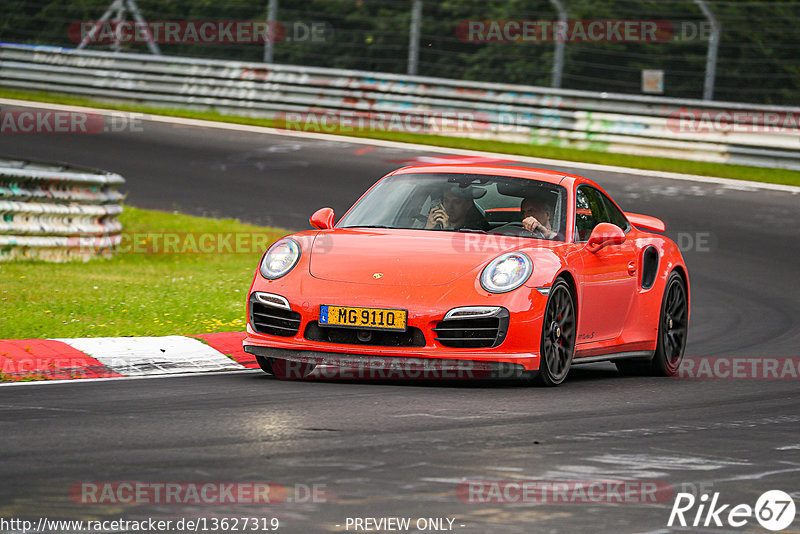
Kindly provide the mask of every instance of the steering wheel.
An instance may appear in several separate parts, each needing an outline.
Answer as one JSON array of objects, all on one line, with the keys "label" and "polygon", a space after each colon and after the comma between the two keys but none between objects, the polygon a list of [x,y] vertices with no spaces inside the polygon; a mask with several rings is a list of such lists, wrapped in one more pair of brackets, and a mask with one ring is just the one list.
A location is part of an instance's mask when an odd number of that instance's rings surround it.
[{"label": "steering wheel", "polygon": [[539,234],[531,232],[524,228],[522,222],[516,221],[512,221],[502,226],[492,229],[487,233],[494,234],[512,235],[530,237],[539,237]]}]

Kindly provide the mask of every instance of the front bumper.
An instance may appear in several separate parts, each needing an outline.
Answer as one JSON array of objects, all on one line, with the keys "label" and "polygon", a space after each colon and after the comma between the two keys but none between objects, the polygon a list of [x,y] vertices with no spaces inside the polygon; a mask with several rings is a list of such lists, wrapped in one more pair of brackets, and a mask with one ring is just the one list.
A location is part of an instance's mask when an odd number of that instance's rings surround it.
[{"label": "front bumper", "polygon": [[492,379],[520,378],[526,370],[523,364],[500,361],[478,361],[466,359],[451,359],[434,357],[392,356],[384,356],[369,354],[342,353],[287,349],[249,345],[245,345],[244,350],[252,355],[284,361],[284,365],[273,373],[285,378],[306,378],[312,368],[316,370],[314,378],[399,379]]},{"label": "front bumper", "polygon": [[[421,305],[422,298],[413,294],[416,288],[376,286],[352,283],[353,288],[342,288],[343,284],[332,285],[323,281],[306,279],[306,287],[302,287],[302,295],[298,296],[275,282],[254,284],[253,291],[266,292],[284,297],[291,311],[299,315],[300,321],[296,334],[288,336],[269,335],[257,332],[252,325],[252,314],[248,316],[247,334],[242,343],[246,351],[259,356],[290,361],[342,366],[346,363],[366,367],[384,364],[415,366],[417,361],[427,361],[429,367],[432,360],[473,368],[482,372],[500,369],[508,373],[507,364],[518,370],[534,371],[539,369],[539,352],[543,313],[546,303],[546,297],[534,289],[524,286],[508,294],[498,295],[477,291],[472,287],[460,291],[456,288],[449,288],[435,298],[430,306]],[[309,323],[318,321],[321,304],[403,309],[408,311],[407,327],[418,329],[424,337],[424,346],[381,346],[365,344],[335,343],[308,339],[305,335]],[[508,310],[507,330],[501,343],[493,347],[477,348],[455,348],[446,346],[436,340],[437,334],[434,330],[449,310],[464,306],[500,306]]]}]

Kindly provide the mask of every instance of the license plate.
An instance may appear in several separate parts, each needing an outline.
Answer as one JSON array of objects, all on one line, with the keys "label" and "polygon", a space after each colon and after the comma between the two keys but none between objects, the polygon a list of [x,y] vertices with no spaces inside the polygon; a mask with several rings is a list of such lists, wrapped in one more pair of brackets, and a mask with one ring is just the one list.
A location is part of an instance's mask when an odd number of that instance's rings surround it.
[{"label": "license plate", "polygon": [[367,308],[321,305],[319,322],[321,325],[342,327],[389,330],[406,330],[407,311],[394,309]]}]

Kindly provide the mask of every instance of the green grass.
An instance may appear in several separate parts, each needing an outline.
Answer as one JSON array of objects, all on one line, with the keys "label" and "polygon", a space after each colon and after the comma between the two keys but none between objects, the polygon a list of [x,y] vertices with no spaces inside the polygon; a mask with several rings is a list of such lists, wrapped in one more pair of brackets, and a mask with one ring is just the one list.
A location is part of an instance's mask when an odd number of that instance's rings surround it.
[{"label": "green grass", "polygon": [[0,372],[0,382],[24,382],[37,381],[50,380],[50,377],[42,374],[38,374],[32,373],[26,375],[20,376],[11,376]]},{"label": "green grass", "polygon": [[[374,130],[342,131],[325,129],[325,133],[339,134],[351,136],[463,149],[583,162],[664,171],[800,186],[800,172],[787,170],[691,161],[675,159],[620,154],[555,146],[514,143],[431,135]],[[111,109],[132,112],[156,114],[179,117],[270,127],[281,126],[271,119],[227,115],[212,111],[200,111],[149,106],[107,101],[54,93],[23,91],[0,88],[0,97]]]},{"label": "green grass", "polygon": [[[14,339],[56,337],[143,336],[154,335],[189,334],[245,330],[246,296],[263,249],[246,245],[243,253],[144,254],[131,251],[106,259],[58,264],[30,261],[0,263],[0,338]],[[267,244],[286,234],[285,230],[253,226],[231,219],[211,219],[126,207],[120,217],[126,233],[143,234],[217,234],[240,233],[246,236],[258,235]]]}]

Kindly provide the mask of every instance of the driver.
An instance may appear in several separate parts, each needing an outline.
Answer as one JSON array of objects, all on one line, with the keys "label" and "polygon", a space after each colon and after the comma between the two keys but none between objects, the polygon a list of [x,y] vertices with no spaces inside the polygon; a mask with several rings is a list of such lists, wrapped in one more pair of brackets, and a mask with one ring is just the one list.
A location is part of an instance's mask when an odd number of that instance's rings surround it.
[{"label": "driver", "polygon": [[552,229],[551,222],[551,211],[546,198],[542,196],[532,196],[523,199],[520,209],[522,216],[522,225],[524,229],[534,234],[538,237],[542,237],[548,239],[552,239],[557,236],[557,232]]},{"label": "driver", "polygon": [[489,224],[474,203],[474,193],[472,187],[460,187],[455,185],[444,189],[441,204],[434,203],[429,213],[425,227],[427,229],[441,228],[459,230],[463,228],[485,231],[489,229]]}]

